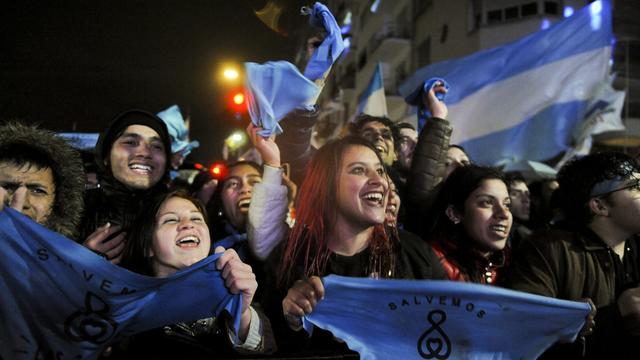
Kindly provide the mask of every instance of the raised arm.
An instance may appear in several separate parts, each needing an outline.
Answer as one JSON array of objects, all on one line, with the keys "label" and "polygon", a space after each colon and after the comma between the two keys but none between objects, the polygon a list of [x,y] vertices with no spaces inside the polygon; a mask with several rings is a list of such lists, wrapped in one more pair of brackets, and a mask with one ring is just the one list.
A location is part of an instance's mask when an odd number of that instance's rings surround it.
[{"label": "raised arm", "polygon": [[281,240],[285,237],[288,229],[286,218],[288,207],[287,187],[282,184],[283,171],[280,161],[280,151],[273,138],[264,138],[257,133],[262,129],[251,124],[247,128],[247,132],[254,146],[262,156],[264,169],[262,182],[255,185],[252,191],[252,199],[248,216],[247,230],[249,246],[254,255],[260,260],[264,261]]}]

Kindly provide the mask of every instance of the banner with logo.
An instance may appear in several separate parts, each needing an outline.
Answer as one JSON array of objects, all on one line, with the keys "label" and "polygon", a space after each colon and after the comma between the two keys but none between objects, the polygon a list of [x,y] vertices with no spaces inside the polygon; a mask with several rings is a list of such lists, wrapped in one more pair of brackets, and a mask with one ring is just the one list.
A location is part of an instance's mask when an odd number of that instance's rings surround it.
[{"label": "banner with logo", "polygon": [[232,295],[227,290],[215,263],[220,254],[213,255],[167,278],[156,278],[139,275],[111,263],[75,242],[47,229],[12,209],[0,210],[0,359],[96,359],[109,344],[121,337],[168,324],[211,317],[226,309],[235,317],[238,328],[242,303],[240,295]]},{"label": "banner with logo", "polygon": [[559,300],[485,285],[445,281],[389,280],[344,277],[332,275],[323,278],[325,298],[319,302],[313,312],[304,319],[305,329],[311,330],[312,324],[332,332],[334,336],[346,341],[350,349],[358,352],[363,359],[535,359],[556,341],[574,341],[590,311],[588,303]]}]

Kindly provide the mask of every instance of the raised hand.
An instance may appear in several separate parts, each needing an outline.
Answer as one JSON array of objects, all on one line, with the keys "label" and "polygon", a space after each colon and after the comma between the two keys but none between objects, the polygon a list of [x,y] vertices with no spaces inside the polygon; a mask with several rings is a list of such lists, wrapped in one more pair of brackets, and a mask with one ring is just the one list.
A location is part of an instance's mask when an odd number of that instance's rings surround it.
[{"label": "raised hand", "polygon": [[246,129],[248,135],[253,145],[260,154],[262,158],[264,164],[274,167],[281,167],[280,156],[280,151],[277,145],[274,140],[275,138],[275,134],[268,138],[265,138],[257,133],[263,129],[255,126],[250,122]]},{"label": "raised hand", "polygon": [[425,107],[431,112],[432,116],[437,118],[446,119],[448,115],[448,109],[445,103],[437,99],[436,93],[446,93],[447,91],[442,83],[438,82],[434,88],[430,89],[423,100]]}]

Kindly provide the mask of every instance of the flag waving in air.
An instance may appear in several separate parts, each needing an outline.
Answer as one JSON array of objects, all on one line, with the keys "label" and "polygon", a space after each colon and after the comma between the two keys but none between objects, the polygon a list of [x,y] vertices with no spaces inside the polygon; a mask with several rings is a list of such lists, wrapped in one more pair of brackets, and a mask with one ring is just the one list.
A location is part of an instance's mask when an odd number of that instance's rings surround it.
[{"label": "flag waving in air", "polygon": [[367,114],[373,116],[387,117],[387,108],[383,78],[382,64],[379,62],[375,69],[369,84],[359,99],[358,114]]},{"label": "flag waving in air", "polygon": [[612,40],[611,21],[611,4],[606,0],[593,2],[571,16],[543,30],[506,45],[478,52],[463,58],[433,64],[419,70],[400,87],[400,93],[405,97],[426,79],[437,77],[445,78],[451,84],[451,90],[447,95],[449,118],[454,128],[451,143],[463,145],[475,162],[488,165],[527,160],[547,160],[566,150],[571,145],[573,129],[584,119],[588,104],[599,84],[606,79],[608,74]]}]

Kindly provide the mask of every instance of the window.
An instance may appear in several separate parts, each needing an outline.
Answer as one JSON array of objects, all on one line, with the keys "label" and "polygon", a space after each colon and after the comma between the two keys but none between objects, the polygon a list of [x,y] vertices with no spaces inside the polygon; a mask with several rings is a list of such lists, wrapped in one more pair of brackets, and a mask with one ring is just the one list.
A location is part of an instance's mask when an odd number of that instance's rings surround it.
[{"label": "window", "polygon": [[416,17],[420,15],[426,11],[433,4],[433,0],[415,0],[413,1],[414,7],[414,14]]},{"label": "window", "polygon": [[537,15],[538,13],[538,4],[536,3],[529,3],[521,6],[521,13],[522,17]]},{"label": "window", "polygon": [[366,65],[367,61],[367,50],[365,47],[362,52],[360,57],[358,61],[358,70],[360,70]]},{"label": "window", "polygon": [[430,53],[430,38],[427,38],[420,44],[417,50],[417,68],[427,65],[431,62]]},{"label": "window", "polygon": [[559,13],[559,7],[557,2],[551,1],[545,1],[544,4],[544,13],[550,15],[558,15]]},{"label": "window", "polygon": [[493,10],[488,12],[487,17],[487,23],[490,24],[494,24],[502,22],[503,18],[501,9],[497,10]]},{"label": "window", "polygon": [[445,43],[447,39],[448,33],[448,25],[446,24],[445,23],[442,27],[440,41],[440,43]]},{"label": "window", "polygon": [[519,10],[517,6],[513,7],[510,7],[505,9],[505,20],[510,20],[517,19],[519,16],[518,10]]}]

